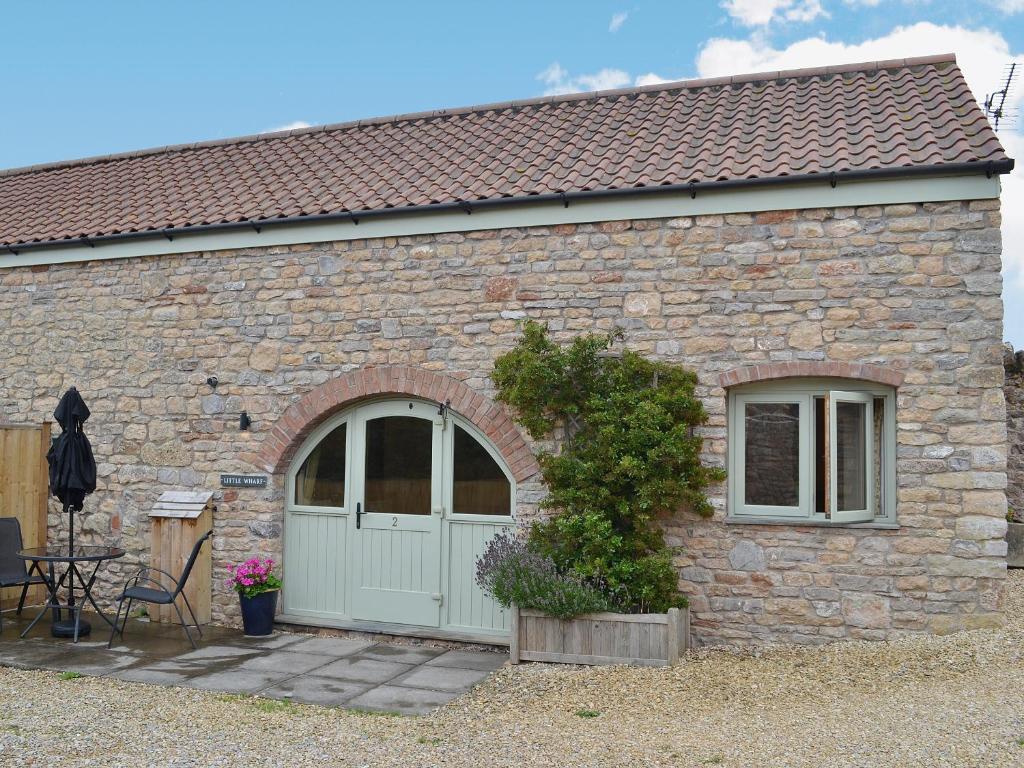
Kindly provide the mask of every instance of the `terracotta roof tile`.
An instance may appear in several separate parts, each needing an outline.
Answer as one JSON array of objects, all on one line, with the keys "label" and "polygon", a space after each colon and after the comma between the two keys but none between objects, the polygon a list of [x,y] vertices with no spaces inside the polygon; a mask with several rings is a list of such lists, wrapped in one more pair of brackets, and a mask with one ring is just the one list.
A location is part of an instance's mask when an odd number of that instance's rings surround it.
[{"label": "terracotta roof tile", "polygon": [[1007,156],[977,104],[952,56],[922,58],[681,82],[593,94],[581,94],[401,116],[0,171],[0,244],[12,245],[195,226],[550,194],[908,167],[1007,161]]}]

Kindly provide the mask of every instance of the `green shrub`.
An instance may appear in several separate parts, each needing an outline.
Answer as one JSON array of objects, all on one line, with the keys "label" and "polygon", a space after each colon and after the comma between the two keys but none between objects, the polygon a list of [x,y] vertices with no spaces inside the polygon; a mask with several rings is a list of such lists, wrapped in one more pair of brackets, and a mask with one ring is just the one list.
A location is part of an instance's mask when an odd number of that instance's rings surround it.
[{"label": "green shrub", "polygon": [[705,494],[708,484],[724,479],[724,471],[701,464],[702,439],[694,430],[707,420],[702,403],[694,394],[696,375],[678,366],[648,360],[627,349],[620,356],[607,354],[622,333],[579,336],[564,348],[551,341],[545,326],[529,320],[515,349],[497,359],[492,376],[500,399],[513,408],[519,421],[535,439],[561,436],[561,453],[544,453],[538,458],[549,493],[542,505],[554,512],[549,520],[531,526],[528,548],[552,561],[558,574],[571,574],[602,593],[610,605],[622,612],[661,612],[686,602],[677,590],[677,575],[657,520],[687,508],[705,517],[713,512]]}]

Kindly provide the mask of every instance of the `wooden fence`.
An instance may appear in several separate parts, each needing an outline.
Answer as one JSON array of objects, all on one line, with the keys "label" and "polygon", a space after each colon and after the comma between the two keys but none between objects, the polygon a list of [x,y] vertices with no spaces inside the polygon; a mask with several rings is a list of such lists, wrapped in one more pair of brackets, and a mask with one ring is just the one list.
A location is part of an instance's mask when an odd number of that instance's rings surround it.
[{"label": "wooden fence", "polygon": [[[39,425],[7,424],[0,423],[0,517],[17,517],[20,523],[24,548],[45,546],[47,538],[48,471],[46,457],[50,442],[50,422]],[[22,589],[17,588],[0,589],[0,608],[15,607]],[[46,597],[42,586],[35,586],[29,589],[27,604],[41,601]]]},{"label": "wooden fence", "polygon": [[598,665],[603,664],[631,664],[649,666],[675,665],[689,647],[689,609],[672,608],[665,614],[634,614],[602,613],[588,614],[569,619],[559,619],[535,610],[521,609],[513,605],[510,653],[512,662],[530,661]]}]

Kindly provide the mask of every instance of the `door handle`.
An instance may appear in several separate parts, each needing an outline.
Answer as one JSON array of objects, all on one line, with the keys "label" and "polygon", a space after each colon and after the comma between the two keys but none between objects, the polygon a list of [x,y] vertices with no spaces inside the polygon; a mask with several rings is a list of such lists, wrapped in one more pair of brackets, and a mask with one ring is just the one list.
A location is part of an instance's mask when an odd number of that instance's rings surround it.
[{"label": "door handle", "polygon": [[361,502],[357,502],[356,517],[356,526],[357,530],[361,528],[361,518],[362,514],[361,507]]}]

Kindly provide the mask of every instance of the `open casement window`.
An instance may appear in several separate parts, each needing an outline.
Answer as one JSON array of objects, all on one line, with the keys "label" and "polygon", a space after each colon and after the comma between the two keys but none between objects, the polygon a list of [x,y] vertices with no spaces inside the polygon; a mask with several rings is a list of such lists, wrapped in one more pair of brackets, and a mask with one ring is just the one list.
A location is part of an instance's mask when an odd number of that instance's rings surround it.
[{"label": "open casement window", "polygon": [[799,519],[838,524],[881,522],[894,524],[895,490],[895,406],[893,390],[876,385],[855,389],[850,387],[861,383],[841,380],[786,381],[749,387],[730,396],[730,465],[729,470],[730,516],[736,518],[772,518],[795,521]]}]

